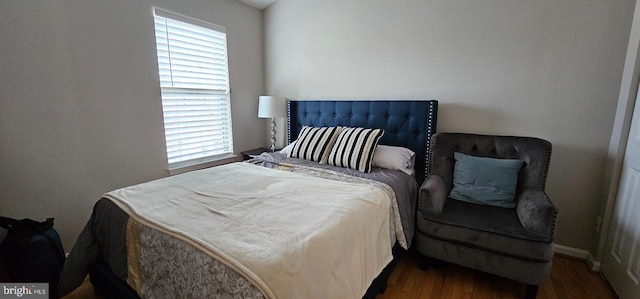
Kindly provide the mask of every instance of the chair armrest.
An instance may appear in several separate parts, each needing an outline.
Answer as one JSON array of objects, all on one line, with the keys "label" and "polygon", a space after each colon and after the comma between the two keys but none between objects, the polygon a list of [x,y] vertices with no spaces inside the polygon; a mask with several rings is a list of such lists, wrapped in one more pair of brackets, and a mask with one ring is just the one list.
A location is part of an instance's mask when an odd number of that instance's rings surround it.
[{"label": "chair armrest", "polygon": [[526,189],[520,194],[516,200],[517,204],[516,208],[518,217],[524,228],[532,232],[549,238],[549,242],[553,240],[556,218],[558,210],[553,204],[548,197],[542,190],[534,189]]},{"label": "chair armrest", "polygon": [[428,212],[426,213],[440,214],[442,211],[445,202],[447,198],[445,184],[441,177],[437,175],[428,175],[424,181],[419,190],[419,194],[418,211],[421,213]]}]

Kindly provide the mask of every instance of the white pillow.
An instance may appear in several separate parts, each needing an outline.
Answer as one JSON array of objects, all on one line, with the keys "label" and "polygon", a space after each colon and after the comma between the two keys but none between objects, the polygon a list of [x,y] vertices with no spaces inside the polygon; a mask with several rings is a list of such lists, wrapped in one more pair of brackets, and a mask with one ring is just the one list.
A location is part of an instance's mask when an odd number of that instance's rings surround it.
[{"label": "white pillow", "polygon": [[293,148],[296,142],[297,141],[293,141],[285,147],[279,151],[279,153],[284,154],[288,156],[289,156],[289,154]]},{"label": "white pillow", "polygon": [[373,155],[372,166],[382,168],[402,171],[410,175],[414,174],[415,153],[407,148],[394,146],[378,145]]}]

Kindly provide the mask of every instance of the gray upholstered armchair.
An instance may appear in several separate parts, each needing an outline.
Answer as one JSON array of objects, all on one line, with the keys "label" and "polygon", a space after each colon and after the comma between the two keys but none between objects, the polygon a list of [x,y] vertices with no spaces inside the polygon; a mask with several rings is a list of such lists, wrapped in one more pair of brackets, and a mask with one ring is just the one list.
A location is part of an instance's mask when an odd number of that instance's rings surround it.
[{"label": "gray upholstered armchair", "polygon": [[[522,282],[527,283],[527,297],[535,297],[539,286],[548,278],[554,250],[553,245],[554,228],[557,210],[544,192],[552,145],[547,141],[538,138],[482,135],[455,133],[438,133],[433,136],[432,141],[430,171],[420,189],[415,245],[418,251],[425,256],[475,269]],[[457,166],[463,167],[456,152],[476,157],[494,158],[521,161],[515,172],[515,196],[511,207],[478,204],[451,198],[454,181],[454,169],[461,172]],[[502,174],[489,171],[489,179]],[[456,185],[463,184],[456,178]]]}]

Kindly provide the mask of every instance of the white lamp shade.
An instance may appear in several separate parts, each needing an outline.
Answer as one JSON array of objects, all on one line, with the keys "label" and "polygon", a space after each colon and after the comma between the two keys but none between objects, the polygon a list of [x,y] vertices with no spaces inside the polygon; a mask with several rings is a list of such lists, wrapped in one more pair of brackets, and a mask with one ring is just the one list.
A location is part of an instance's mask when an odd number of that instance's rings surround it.
[{"label": "white lamp shade", "polygon": [[282,98],[271,96],[259,96],[258,118],[283,118],[286,116],[284,106],[284,99]]}]

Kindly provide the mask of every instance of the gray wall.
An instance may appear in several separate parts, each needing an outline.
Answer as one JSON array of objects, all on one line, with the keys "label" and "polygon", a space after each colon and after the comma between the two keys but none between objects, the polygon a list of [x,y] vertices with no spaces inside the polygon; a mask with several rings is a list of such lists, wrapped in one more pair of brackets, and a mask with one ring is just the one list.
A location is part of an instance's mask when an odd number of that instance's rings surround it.
[{"label": "gray wall", "polygon": [[556,242],[573,248],[593,250],[596,236],[594,223],[597,215],[602,215],[604,167],[614,119],[634,5],[634,0],[543,0],[539,1],[487,0],[392,1],[380,0],[279,0],[264,11],[266,93],[293,98],[413,98],[436,99],[440,101],[438,131],[537,136],[551,141],[555,145],[546,190],[560,211],[556,229]]},{"label": "gray wall", "polygon": [[0,215],[21,218],[43,219],[54,216],[66,250],[70,250],[75,239],[88,219],[93,205],[104,192],[168,175],[156,57],[152,5],[227,27],[235,152],[265,145],[266,138],[262,128],[265,122],[257,118],[257,99],[264,87],[262,45],[262,16],[259,10],[233,0],[134,1],[124,0],[69,0],[27,1],[0,0],[0,163]]}]

